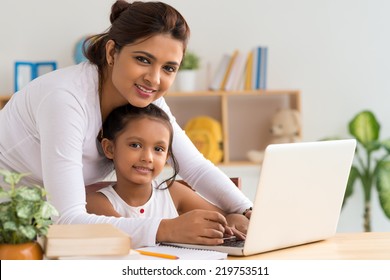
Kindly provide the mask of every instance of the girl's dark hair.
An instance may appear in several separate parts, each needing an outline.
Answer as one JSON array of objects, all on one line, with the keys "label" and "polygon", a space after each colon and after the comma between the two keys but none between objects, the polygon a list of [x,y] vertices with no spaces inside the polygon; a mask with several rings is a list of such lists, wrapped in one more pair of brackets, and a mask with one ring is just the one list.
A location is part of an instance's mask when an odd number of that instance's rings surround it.
[{"label": "girl's dark hair", "polygon": [[158,34],[170,34],[173,38],[183,42],[183,56],[186,49],[190,33],[189,27],[183,16],[175,9],[169,5],[161,2],[144,2],[136,1],[132,3],[122,0],[118,0],[112,5],[110,18],[111,26],[106,32],[91,36],[84,42],[83,49],[84,54],[87,59],[98,67],[99,78],[102,82],[104,69],[107,67],[105,45],[110,40],[114,40],[118,52],[123,47],[140,39],[146,39]]},{"label": "girl's dark hair", "polygon": [[167,127],[169,131],[170,137],[169,141],[168,152],[171,158],[173,171],[173,175],[167,179],[162,182],[159,186],[166,182],[170,181],[167,187],[171,186],[179,172],[179,166],[177,161],[173,153],[172,147],[173,137],[173,128],[170,122],[169,116],[160,108],[152,103],[147,106],[142,108],[136,107],[130,104],[128,104],[118,107],[111,112],[106,119],[103,124],[102,137],[110,140],[114,142],[116,138],[131,121],[147,118],[158,121]]}]

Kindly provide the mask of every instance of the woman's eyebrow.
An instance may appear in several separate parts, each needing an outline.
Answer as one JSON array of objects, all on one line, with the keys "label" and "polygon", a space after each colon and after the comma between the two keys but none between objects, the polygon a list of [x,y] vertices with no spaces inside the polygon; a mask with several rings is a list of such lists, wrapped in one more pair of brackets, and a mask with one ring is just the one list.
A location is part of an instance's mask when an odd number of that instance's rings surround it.
[{"label": "woman's eyebrow", "polygon": [[[150,53],[149,52],[141,51],[133,51],[134,54],[140,54],[144,55],[149,58],[153,60],[156,60],[156,57]],[[165,62],[168,64],[178,66],[181,64],[175,61],[167,61],[169,62]]]}]

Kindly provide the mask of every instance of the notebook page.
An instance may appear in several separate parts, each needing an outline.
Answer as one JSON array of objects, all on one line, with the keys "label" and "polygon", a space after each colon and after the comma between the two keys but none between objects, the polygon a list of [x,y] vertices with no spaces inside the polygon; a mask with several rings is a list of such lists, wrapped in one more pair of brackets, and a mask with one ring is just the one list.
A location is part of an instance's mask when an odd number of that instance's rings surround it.
[{"label": "notebook page", "polygon": [[[207,250],[187,248],[174,246],[173,245],[159,244],[160,245],[147,247],[139,248],[140,250],[170,255],[177,256],[179,260],[218,260],[227,259],[227,253],[218,252],[218,251]],[[154,259],[163,259],[156,257],[151,257],[147,256],[147,258]]]}]

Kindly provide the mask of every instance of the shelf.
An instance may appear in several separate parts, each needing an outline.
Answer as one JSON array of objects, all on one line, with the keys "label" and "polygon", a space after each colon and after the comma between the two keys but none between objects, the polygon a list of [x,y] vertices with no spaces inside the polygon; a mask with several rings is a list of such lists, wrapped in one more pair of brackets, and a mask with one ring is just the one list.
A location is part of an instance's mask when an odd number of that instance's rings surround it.
[{"label": "shelf", "polygon": [[4,107],[7,102],[8,102],[11,97],[11,95],[0,95],[0,109]]},{"label": "shelf", "polygon": [[270,120],[277,110],[283,108],[292,108],[301,111],[300,91],[296,90],[254,90],[252,91],[202,91],[185,93],[175,92],[169,93],[165,96],[167,103],[180,126],[184,127],[187,122],[192,118],[197,116],[204,115],[211,117],[221,122],[223,130],[224,142],[224,158],[220,165],[236,165],[251,164],[246,157],[247,152],[253,149],[260,150],[265,148],[271,140],[272,136],[269,131],[270,125]]}]

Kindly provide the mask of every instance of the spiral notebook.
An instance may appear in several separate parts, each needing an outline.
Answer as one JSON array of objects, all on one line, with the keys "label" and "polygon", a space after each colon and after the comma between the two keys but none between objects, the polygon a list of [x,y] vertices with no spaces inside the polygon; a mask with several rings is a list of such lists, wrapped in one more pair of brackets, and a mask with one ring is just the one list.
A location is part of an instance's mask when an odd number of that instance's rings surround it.
[{"label": "spiral notebook", "polygon": [[[227,259],[227,253],[212,250],[208,250],[192,248],[180,247],[172,245],[162,244],[158,244],[160,245],[147,247],[139,248],[139,250],[156,253],[156,256],[149,256],[143,255],[141,259],[152,259],[150,260],[164,259],[164,255],[172,256],[176,256],[178,260],[220,260]],[[162,255],[159,257],[158,255]]]}]

